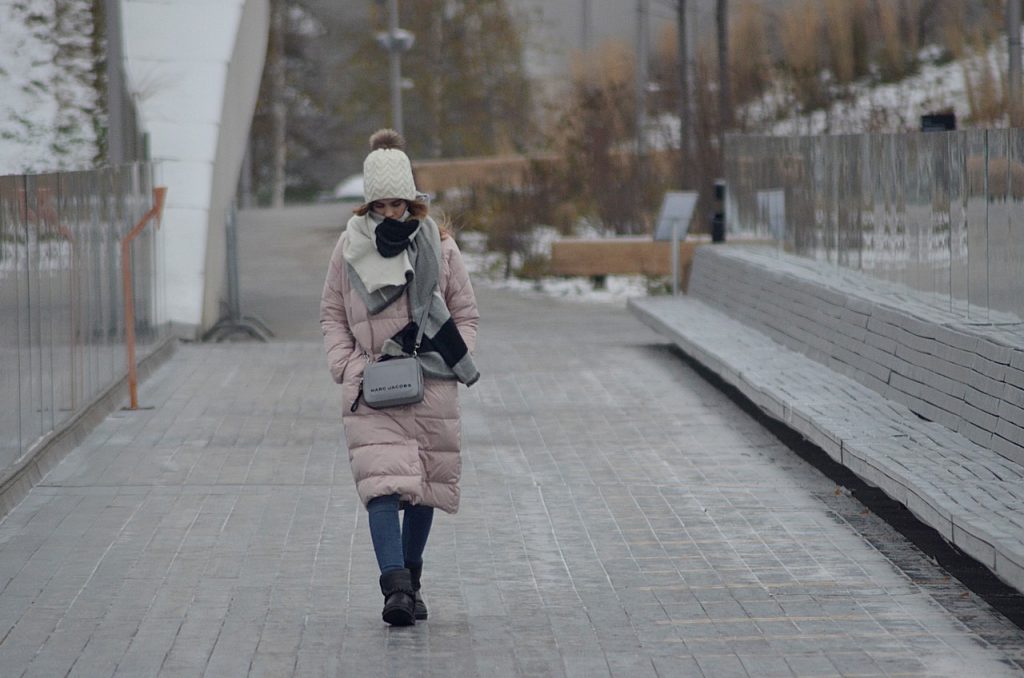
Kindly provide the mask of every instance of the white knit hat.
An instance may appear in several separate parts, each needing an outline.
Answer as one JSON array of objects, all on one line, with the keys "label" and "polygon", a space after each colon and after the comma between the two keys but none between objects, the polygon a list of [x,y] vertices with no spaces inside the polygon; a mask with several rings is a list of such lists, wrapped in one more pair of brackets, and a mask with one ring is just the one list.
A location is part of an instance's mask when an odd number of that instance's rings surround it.
[{"label": "white knit hat", "polygon": [[370,137],[371,151],[364,161],[363,177],[365,202],[370,203],[381,199],[396,198],[412,201],[416,200],[417,194],[410,161],[406,154],[401,150],[404,146],[404,140],[398,132],[390,129],[380,129]]}]

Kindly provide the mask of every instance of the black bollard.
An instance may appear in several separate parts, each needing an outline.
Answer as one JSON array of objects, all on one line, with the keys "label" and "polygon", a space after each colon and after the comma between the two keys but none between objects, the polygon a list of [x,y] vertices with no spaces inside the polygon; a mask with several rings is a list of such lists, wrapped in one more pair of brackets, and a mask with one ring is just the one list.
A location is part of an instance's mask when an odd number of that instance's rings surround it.
[{"label": "black bollard", "polygon": [[722,212],[715,212],[711,221],[711,238],[713,243],[720,243],[725,242],[725,219]]},{"label": "black bollard", "polygon": [[722,179],[717,179],[714,185],[715,211],[711,220],[711,235],[713,243],[720,243],[725,242],[725,226],[726,228],[724,213],[725,181]]}]

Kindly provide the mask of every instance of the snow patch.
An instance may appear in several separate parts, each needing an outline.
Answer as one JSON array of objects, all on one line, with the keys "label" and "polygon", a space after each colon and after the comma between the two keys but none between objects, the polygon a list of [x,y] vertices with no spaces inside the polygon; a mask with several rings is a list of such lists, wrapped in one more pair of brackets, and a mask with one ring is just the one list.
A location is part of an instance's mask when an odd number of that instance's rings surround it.
[{"label": "snow patch", "polygon": [[880,84],[866,80],[851,85],[847,96],[824,110],[816,110],[806,114],[786,116],[784,112],[793,106],[783,84],[779,82],[759,100],[747,106],[741,116],[749,121],[751,132],[773,135],[804,135],[901,132],[918,128],[921,115],[951,109],[960,121],[968,120],[972,114],[968,93],[968,73],[976,80],[987,70],[999,83],[1008,61],[1005,38],[994,43],[985,51],[940,64],[941,51],[937,46],[925,47],[919,54],[921,65],[919,72],[898,82]]},{"label": "snow patch", "polygon": [[92,15],[89,0],[66,0],[57,15],[52,0],[0,0],[0,45],[5,46],[0,55],[0,175],[88,168],[92,166],[98,149],[94,119],[99,102],[91,53]]}]

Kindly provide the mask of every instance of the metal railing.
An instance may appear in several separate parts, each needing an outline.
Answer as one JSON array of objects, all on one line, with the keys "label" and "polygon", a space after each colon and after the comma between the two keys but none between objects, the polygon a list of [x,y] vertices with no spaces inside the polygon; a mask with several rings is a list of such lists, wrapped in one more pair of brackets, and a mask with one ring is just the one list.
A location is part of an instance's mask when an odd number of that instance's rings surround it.
[{"label": "metal railing", "polygon": [[[56,430],[127,374],[125,312],[120,242],[152,206],[152,170],[149,164],[136,163],[92,171],[0,177],[0,470],[11,467],[43,437]],[[143,357],[168,335],[163,289],[164,268],[155,229],[146,229],[133,241],[131,273],[138,353]]]},{"label": "metal railing", "polygon": [[726,143],[726,218],[730,232],[749,232],[773,238],[781,250],[859,270],[931,294],[934,302],[970,322],[1015,322],[1024,315],[1024,129],[802,137],[728,136]]}]

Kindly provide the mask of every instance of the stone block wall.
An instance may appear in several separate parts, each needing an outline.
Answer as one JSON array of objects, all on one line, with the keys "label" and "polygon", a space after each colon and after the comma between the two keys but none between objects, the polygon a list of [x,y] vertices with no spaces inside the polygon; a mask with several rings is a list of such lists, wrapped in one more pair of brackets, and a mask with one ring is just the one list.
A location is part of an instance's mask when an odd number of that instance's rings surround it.
[{"label": "stone block wall", "polygon": [[761,248],[703,247],[695,252],[688,293],[772,337],[778,342],[813,359],[905,406],[922,418],[936,422],[1017,463],[1024,463],[1024,326],[1017,317],[996,315],[994,323],[986,325],[969,324],[956,309],[947,309],[926,294],[830,265]]}]

